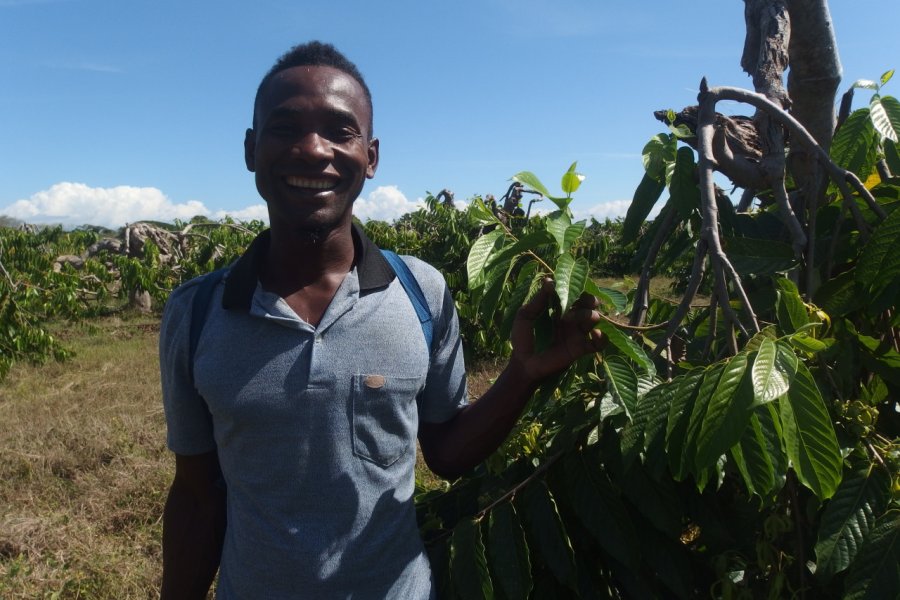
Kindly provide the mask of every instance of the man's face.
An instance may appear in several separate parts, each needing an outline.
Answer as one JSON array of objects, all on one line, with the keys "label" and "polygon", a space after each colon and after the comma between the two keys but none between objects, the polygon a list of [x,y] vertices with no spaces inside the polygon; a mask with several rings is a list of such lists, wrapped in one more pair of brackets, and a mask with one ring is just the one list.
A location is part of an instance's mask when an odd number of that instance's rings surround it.
[{"label": "man's face", "polygon": [[369,139],[371,116],[364,91],[357,81],[340,70],[322,66],[300,66],[281,71],[272,78],[260,93],[256,109],[254,128],[247,131],[245,142],[245,159],[248,170],[254,172],[258,191],[267,203],[272,227],[302,232],[326,233],[350,221],[353,203],[361,191],[365,180],[374,176],[378,160],[378,140]]}]

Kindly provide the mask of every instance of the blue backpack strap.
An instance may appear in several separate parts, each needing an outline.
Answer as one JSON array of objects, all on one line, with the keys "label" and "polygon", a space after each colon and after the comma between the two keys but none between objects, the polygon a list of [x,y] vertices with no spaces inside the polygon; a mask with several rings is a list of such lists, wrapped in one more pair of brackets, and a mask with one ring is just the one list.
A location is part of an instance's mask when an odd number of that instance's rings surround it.
[{"label": "blue backpack strap", "polygon": [[420,322],[427,346],[431,351],[433,336],[433,324],[432,315],[423,292],[414,276],[404,261],[394,252],[382,249],[381,252],[390,264],[413,305]]},{"label": "blue backpack strap", "polygon": [[193,374],[194,359],[201,334],[206,321],[209,306],[216,287],[228,271],[228,266],[209,273],[202,278],[197,285],[197,289],[192,300],[189,341],[189,356],[188,369],[192,380]]}]

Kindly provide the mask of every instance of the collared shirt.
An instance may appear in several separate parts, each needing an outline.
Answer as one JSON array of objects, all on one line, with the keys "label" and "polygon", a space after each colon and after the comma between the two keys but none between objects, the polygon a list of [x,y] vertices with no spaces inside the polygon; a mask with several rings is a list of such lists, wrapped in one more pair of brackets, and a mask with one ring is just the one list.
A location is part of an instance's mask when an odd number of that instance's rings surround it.
[{"label": "collared shirt", "polygon": [[195,354],[193,383],[187,365],[190,307],[197,282],[189,282],[172,293],[164,314],[160,342],[162,381],[170,450],[187,455],[217,450],[227,487],[228,524],[219,580],[219,598],[428,598],[433,594],[430,573],[416,526],[413,502],[416,435],[419,421],[444,422],[467,403],[464,367],[455,311],[446,285],[437,270],[414,258],[404,257],[425,295],[434,319],[434,348],[429,350],[410,299],[377,248],[355,227],[355,265],[342,282],[317,327],[300,319],[282,298],[261,288],[258,276],[260,262],[267,249],[268,235],[259,236],[217,289]]}]

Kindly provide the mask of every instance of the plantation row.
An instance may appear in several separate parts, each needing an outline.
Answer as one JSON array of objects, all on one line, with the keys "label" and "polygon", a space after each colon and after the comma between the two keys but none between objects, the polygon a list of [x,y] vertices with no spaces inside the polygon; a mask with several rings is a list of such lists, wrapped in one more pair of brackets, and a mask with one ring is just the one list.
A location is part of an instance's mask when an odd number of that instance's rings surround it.
[{"label": "plantation row", "polygon": [[[598,297],[604,316],[598,325],[610,342],[602,357],[588,357],[539,391],[502,450],[468,476],[416,498],[422,532],[445,597],[678,597],[778,597],[807,593],[816,598],[888,597],[900,589],[900,404],[900,210],[900,156],[895,145],[900,126],[900,102],[876,93],[871,106],[848,115],[820,161],[831,182],[820,205],[789,211],[788,182],[750,194],[758,208],[738,211],[712,180],[711,132],[715,101],[739,99],[771,112],[799,146],[807,142],[794,122],[758,97],[723,88],[703,88],[696,127],[690,130],[668,113],[669,131],[653,138],[644,149],[645,174],[624,223],[573,222],[570,203],[582,180],[572,164],[555,194],[530,172],[518,173],[502,206],[474,197],[463,211],[430,196],[425,207],[390,224],[369,221],[364,227],[377,245],[424,258],[444,273],[456,299],[464,340],[471,358],[504,356],[513,314],[548,275],[554,279],[559,302],[550,318],[561,315],[583,291]],[[65,357],[65,349],[43,328],[48,319],[89,319],[146,292],[158,307],[177,284],[233,261],[263,224],[196,221],[123,231],[115,245],[93,230],[0,230],[0,377],[14,361]],[[683,298],[675,301],[649,294],[650,279],[661,274],[673,277]],[[556,210],[533,217],[522,205],[525,192],[535,192]],[[631,286],[600,286],[598,276],[640,273]],[[662,200],[660,216],[646,223],[647,214]],[[551,330],[548,322],[538,324],[542,336]]]}]

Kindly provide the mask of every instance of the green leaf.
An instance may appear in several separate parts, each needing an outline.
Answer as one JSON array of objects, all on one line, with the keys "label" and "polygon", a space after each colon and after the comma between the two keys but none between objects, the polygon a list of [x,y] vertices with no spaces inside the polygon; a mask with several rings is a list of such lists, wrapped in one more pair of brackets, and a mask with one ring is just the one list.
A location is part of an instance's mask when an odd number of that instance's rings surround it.
[{"label": "green leaf", "polygon": [[566,232],[571,225],[571,218],[566,211],[556,211],[548,216],[546,222],[547,229],[556,241],[558,248],[558,254],[562,254],[566,251],[565,246],[566,242],[565,237]]},{"label": "green leaf", "polygon": [[580,239],[585,229],[585,221],[579,221],[569,226],[565,231],[563,240],[563,248],[567,253],[573,245]]},{"label": "green leaf", "polygon": [[826,583],[836,574],[848,568],[855,558],[879,515],[886,509],[891,496],[891,478],[885,470],[870,465],[853,473],[844,479],[834,496],[827,504],[822,514],[815,548],[816,556],[816,577]]},{"label": "green leaf", "polygon": [[877,228],[873,233],[871,238],[863,249],[855,271],[855,278],[873,297],[895,281],[900,275],[900,210],[894,210]]},{"label": "green leaf", "polygon": [[748,423],[753,399],[752,386],[745,376],[749,359],[746,353],[740,353],[724,364],[721,376],[709,401],[696,440],[695,468],[697,472],[714,465],[720,456],[740,441],[742,434]]},{"label": "green leaf", "polygon": [[778,400],[787,453],[800,482],[816,494],[820,501],[829,498],[834,494],[841,479],[842,460],[836,437],[827,408],[811,374],[803,363],[799,363],[796,374],[786,395]]},{"label": "green leaf", "polygon": [[588,468],[581,453],[572,453],[565,460],[564,467],[567,495],[567,501],[580,522],[606,552],[628,568],[633,570],[637,568],[640,552],[632,522],[623,503],[602,471]]},{"label": "green leaf", "polygon": [[485,549],[482,542],[480,527],[474,519],[463,519],[453,530],[451,545],[451,576],[459,597],[465,600],[474,599],[491,599],[495,596],[485,557]]},{"label": "green leaf", "polygon": [[815,296],[815,303],[833,318],[844,316],[861,308],[865,303],[865,296],[862,286],[856,282],[855,274],[859,269],[857,268],[838,275],[826,282],[820,287]]},{"label": "green leaf", "polygon": [[740,275],[772,275],[792,269],[798,264],[791,245],[778,241],[745,237],[723,237],[722,242],[727,255],[735,269]]},{"label": "green leaf", "polygon": [[518,309],[537,291],[543,278],[543,274],[537,272],[538,264],[536,261],[529,261],[519,270],[513,290],[507,302],[506,310],[504,316],[500,329],[500,335],[502,339],[507,340],[509,339],[514,320]]},{"label": "green leaf", "polygon": [[687,429],[699,393],[700,387],[707,369],[695,369],[673,380],[672,384],[678,384],[669,407],[666,432],[666,447],[670,468],[676,480],[682,480],[687,474],[689,466],[684,459],[685,451],[687,444]]},{"label": "green leaf", "polygon": [[627,304],[627,296],[618,290],[604,287],[599,287],[592,279],[588,278],[586,282],[584,291],[598,298],[602,304],[617,313],[621,313],[625,311]]},{"label": "green leaf", "polygon": [[786,278],[776,278],[774,282],[777,290],[777,313],[779,325],[782,331],[786,333],[793,333],[809,323],[809,316],[805,305],[795,284]]},{"label": "green leaf", "polygon": [[686,147],[680,147],[677,152],[675,166],[670,185],[671,202],[683,220],[687,219],[700,208],[700,190],[695,179],[696,173],[696,166],[693,149]]},{"label": "green leaf", "polygon": [[659,180],[645,173],[634,194],[633,199],[628,208],[623,225],[622,238],[626,243],[636,238],[641,226],[662,194],[666,186],[664,177]]},{"label": "green leaf", "polygon": [[888,83],[894,74],[894,69],[891,69],[882,74],[880,81],[880,86],[883,87],[887,83]]},{"label": "green leaf", "polygon": [[633,418],[637,402],[637,376],[626,360],[617,356],[609,356],[603,362],[603,367],[606,374],[608,390],[616,401],[624,407],[629,419]]},{"label": "green leaf", "polygon": [[752,379],[755,403],[759,405],[771,402],[787,392],[790,384],[790,377],[794,373],[786,373],[776,367],[777,347],[776,343],[769,339],[764,339],[761,343],[752,367]]},{"label": "green leaf", "polygon": [[898,152],[897,144],[889,140],[885,140],[883,146],[885,159],[892,174],[900,173],[900,152]]},{"label": "green leaf", "polygon": [[510,180],[522,183],[527,188],[538,192],[549,199],[552,196],[536,175],[528,171],[522,171],[513,176]]},{"label": "green leaf", "polygon": [[875,158],[877,150],[877,135],[871,120],[869,108],[862,108],[853,112],[837,132],[833,140],[831,150],[831,157],[838,165],[857,174],[860,179],[865,181],[874,168]]},{"label": "green leaf", "polygon": [[662,183],[666,183],[666,177],[667,165],[675,162],[677,145],[677,141],[674,136],[667,134],[656,134],[644,147],[642,153],[642,160],[645,170],[647,176],[656,181]]},{"label": "green leaf", "polygon": [[541,229],[530,233],[522,237],[513,243],[505,245],[499,250],[492,253],[489,258],[484,268],[487,270],[495,268],[507,268],[509,263],[513,261],[518,256],[530,251],[537,251],[541,246],[552,243],[551,237],[546,230]]},{"label": "green leaf", "polygon": [[[888,139],[894,142],[898,142],[898,131],[900,131],[900,127],[896,127],[888,113],[881,97],[877,94],[874,94],[870,102],[870,116],[875,129],[883,138]],[[896,124],[900,126],[900,121]]]},{"label": "green leaf", "polygon": [[656,372],[655,366],[638,344],[621,330],[611,323],[601,319],[594,327],[600,329],[607,338],[609,342],[624,354],[635,362],[651,377],[655,376]]},{"label": "green leaf", "polygon": [[536,543],[532,548],[536,548],[557,580],[568,586],[573,590],[577,590],[577,577],[573,549],[557,509],[556,503],[543,481],[529,486],[523,495],[524,510],[529,528]]},{"label": "green leaf", "polygon": [[486,269],[483,283],[483,292],[479,306],[479,313],[489,318],[493,316],[499,306],[501,296],[507,281],[514,266],[514,262],[510,262],[505,264],[499,263],[493,268],[489,270]]},{"label": "green leaf", "polygon": [[669,383],[658,385],[649,391],[639,399],[635,412],[633,422],[641,426],[645,451],[649,449],[655,442],[660,434],[665,428],[670,406],[673,401],[677,386]]},{"label": "green leaf", "polygon": [[505,597],[511,599],[527,599],[533,588],[530,557],[523,529],[511,503],[503,503],[492,510],[490,515],[488,539],[488,548],[493,579]]},{"label": "green leaf", "polygon": [[889,382],[900,385],[900,354],[877,339],[857,332],[850,322],[846,320],[845,324],[850,332],[858,341],[863,351],[861,355],[866,366]]},{"label": "green leaf", "polygon": [[496,229],[478,238],[472,246],[469,253],[467,260],[468,286],[470,290],[478,289],[483,283],[483,274],[484,268],[504,234],[501,230]]},{"label": "green leaf", "polygon": [[568,196],[576,192],[585,178],[585,176],[576,172],[577,161],[573,163],[562,177],[561,183],[561,187],[564,193]]},{"label": "green leaf", "polygon": [[792,346],[811,353],[817,353],[825,350],[833,345],[835,339],[818,339],[811,336],[805,331],[793,334],[788,338]]},{"label": "green leaf", "polygon": [[563,311],[567,311],[583,292],[588,273],[590,268],[586,259],[582,257],[575,259],[571,254],[564,254],[559,258],[554,275],[556,292],[559,298]]},{"label": "green leaf", "polygon": [[772,491],[775,485],[775,478],[774,467],[768,453],[766,442],[758,415],[753,413],[750,418],[748,427],[744,429],[740,442],[731,449],[733,457],[750,493],[764,498]]},{"label": "green leaf", "polygon": [[467,210],[468,215],[480,225],[498,224],[499,222],[497,218],[490,209],[486,206],[481,198],[477,198],[471,202]]},{"label": "green leaf", "polygon": [[844,600],[872,600],[895,597],[900,586],[900,533],[900,510],[891,510],[879,518],[859,552],[845,581],[845,590]]}]

